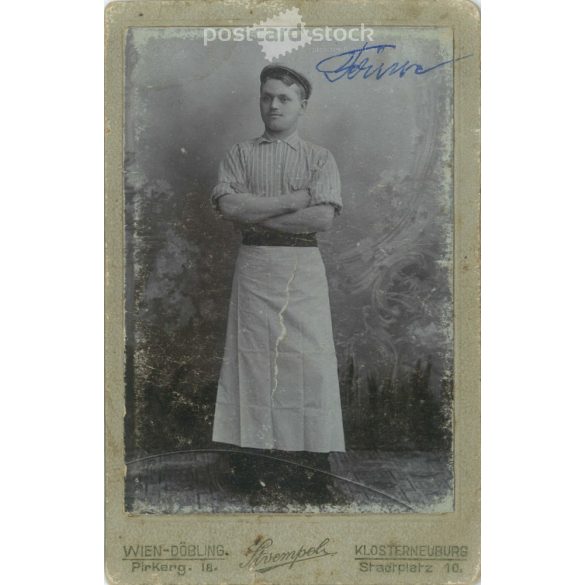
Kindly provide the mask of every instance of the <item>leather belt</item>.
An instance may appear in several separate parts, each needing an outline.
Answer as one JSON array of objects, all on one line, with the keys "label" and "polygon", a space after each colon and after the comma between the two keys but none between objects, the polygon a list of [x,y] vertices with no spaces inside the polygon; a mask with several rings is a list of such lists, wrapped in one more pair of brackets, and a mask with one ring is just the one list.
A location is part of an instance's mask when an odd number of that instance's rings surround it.
[{"label": "leather belt", "polygon": [[288,234],[274,231],[269,233],[265,232],[261,233],[248,232],[243,234],[242,244],[248,246],[280,246],[303,247],[318,247],[317,237],[315,233],[307,234]]}]

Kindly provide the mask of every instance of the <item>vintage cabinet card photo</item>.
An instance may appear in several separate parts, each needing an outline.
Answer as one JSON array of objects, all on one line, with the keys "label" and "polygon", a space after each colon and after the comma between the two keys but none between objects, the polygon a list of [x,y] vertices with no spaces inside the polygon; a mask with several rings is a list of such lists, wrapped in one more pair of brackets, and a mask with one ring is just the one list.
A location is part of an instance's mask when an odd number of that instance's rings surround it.
[{"label": "vintage cabinet card photo", "polygon": [[152,1],[111,2],[106,9],[106,576],[115,584],[384,584],[473,583],[479,574],[479,13],[469,0],[342,1]]}]

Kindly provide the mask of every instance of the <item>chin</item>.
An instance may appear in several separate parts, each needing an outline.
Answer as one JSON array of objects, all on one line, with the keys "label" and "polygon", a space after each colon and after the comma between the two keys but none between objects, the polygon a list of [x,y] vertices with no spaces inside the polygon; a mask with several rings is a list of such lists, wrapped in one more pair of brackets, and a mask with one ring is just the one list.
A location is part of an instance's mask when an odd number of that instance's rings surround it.
[{"label": "chin", "polygon": [[269,120],[267,124],[266,124],[269,130],[281,132],[290,130],[290,126],[284,125],[286,124],[279,123],[279,121],[273,121]]}]

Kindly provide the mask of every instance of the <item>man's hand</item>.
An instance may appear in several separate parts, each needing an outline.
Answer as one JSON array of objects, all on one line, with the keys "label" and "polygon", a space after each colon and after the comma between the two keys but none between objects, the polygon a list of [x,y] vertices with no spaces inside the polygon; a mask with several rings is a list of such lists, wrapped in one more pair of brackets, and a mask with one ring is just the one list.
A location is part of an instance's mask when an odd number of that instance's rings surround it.
[{"label": "man's hand", "polygon": [[311,198],[308,190],[296,190],[298,191],[293,191],[283,197],[290,197],[290,202],[292,207],[292,211],[297,211],[306,208],[311,203]]},{"label": "man's hand", "polygon": [[237,193],[247,193],[247,190],[244,184],[233,182],[231,184],[230,182],[230,187]]}]

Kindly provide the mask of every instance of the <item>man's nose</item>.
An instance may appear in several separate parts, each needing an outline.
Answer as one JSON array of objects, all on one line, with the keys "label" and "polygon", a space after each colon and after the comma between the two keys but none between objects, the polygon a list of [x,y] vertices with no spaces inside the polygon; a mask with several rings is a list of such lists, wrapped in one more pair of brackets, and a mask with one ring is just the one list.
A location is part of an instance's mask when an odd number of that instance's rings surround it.
[{"label": "man's nose", "polygon": [[271,101],[270,105],[270,109],[272,110],[274,110],[278,109],[278,102],[276,98],[275,98]]}]

